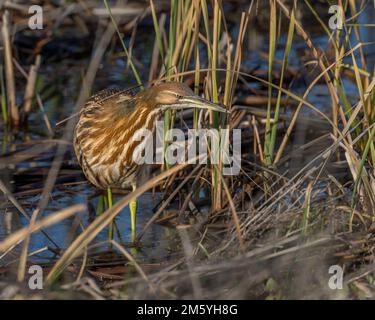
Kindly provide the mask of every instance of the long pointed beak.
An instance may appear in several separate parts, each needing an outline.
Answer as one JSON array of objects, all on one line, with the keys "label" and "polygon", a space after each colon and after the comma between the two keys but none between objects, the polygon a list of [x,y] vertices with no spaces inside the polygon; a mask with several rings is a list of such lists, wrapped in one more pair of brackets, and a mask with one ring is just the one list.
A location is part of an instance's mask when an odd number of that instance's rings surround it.
[{"label": "long pointed beak", "polygon": [[226,113],[230,112],[226,109],[220,106],[202,98],[198,96],[186,96],[188,97],[183,97],[179,99],[178,103],[164,106],[165,108],[176,109],[180,109],[195,108],[209,110]]}]

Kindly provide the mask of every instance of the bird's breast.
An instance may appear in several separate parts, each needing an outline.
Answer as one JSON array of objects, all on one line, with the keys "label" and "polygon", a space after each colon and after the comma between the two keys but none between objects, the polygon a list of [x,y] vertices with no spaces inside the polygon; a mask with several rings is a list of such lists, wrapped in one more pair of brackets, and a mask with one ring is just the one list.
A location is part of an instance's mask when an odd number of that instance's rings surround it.
[{"label": "bird's breast", "polygon": [[[142,133],[144,129],[153,131],[158,114],[156,110],[149,112],[143,108],[134,112],[127,117],[115,119],[107,118],[102,118],[95,121],[81,118],[76,127],[74,146],[77,157],[82,168],[88,180],[98,187],[104,189],[110,186],[123,187],[131,184],[136,177],[137,164],[134,162],[133,155],[136,147],[146,143],[145,137]],[[91,121],[90,125],[86,124]]]}]

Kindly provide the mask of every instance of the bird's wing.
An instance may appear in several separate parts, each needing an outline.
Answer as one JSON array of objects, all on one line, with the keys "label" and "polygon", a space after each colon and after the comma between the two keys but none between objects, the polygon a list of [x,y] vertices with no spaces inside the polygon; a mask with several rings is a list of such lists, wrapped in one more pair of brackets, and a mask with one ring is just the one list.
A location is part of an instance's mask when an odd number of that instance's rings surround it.
[{"label": "bird's wing", "polygon": [[125,89],[115,88],[108,88],[100,91],[93,95],[88,99],[86,103],[94,102],[96,103],[103,104],[103,103],[113,99],[115,103],[116,102],[119,102],[124,101],[133,97],[134,97],[135,94],[139,92],[139,86],[135,86],[130,88]]},{"label": "bird's wing", "polygon": [[93,95],[87,100],[86,104],[95,103],[103,104],[105,101],[113,98],[117,96],[118,96],[121,91],[120,89],[116,88],[109,88],[100,91]]},{"label": "bird's wing", "polygon": [[139,86],[123,90],[117,88],[105,89],[99,92],[92,96],[87,100],[86,105],[87,107],[92,106],[100,106],[104,107],[117,105],[121,107],[121,110],[127,114],[135,109],[136,105],[136,101],[135,97],[139,90]]}]

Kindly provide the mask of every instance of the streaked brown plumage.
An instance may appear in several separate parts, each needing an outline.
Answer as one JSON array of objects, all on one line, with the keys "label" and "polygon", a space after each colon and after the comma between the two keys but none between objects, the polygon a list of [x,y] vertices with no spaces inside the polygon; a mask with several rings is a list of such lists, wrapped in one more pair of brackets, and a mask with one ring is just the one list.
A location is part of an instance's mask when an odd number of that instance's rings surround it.
[{"label": "streaked brown plumage", "polygon": [[194,107],[219,111],[226,111],[224,109],[196,96],[188,86],[182,83],[169,82],[156,85],[136,94],[132,94],[128,91],[110,90],[104,90],[90,98],[82,108],[80,112],[79,120],[75,128],[74,137],[74,149],[80,165],[87,179],[98,188],[103,189],[110,187],[126,188],[130,186],[135,187],[137,177],[140,168],[132,160],[133,151],[140,142],[136,140],[134,136],[138,129],[145,128],[153,130],[156,120],[166,108],[182,109]]}]

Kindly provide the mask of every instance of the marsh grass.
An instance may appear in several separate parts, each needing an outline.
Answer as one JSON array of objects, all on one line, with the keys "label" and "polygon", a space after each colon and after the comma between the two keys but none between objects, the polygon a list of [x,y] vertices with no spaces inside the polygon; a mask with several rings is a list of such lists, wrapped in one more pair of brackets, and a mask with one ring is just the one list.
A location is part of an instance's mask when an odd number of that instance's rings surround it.
[{"label": "marsh grass", "polygon": [[3,67],[1,64],[0,69],[0,80],[1,98],[1,106],[2,112],[3,122],[5,126],[8,124],[8,115],[7,108],[6,95],[4,78],[3,73]]},{"label": "marsh grass", "polygon": [[[194,1],[171,1],[170,22],[169,26],[168,41],[165,48],[161,48],[163,35],[161,34],[155,9],[154,2],[150,6],[154,25],[155,35],[158,43],[162,65],[160,75],[166,74],[166,79],[183,81],[185,73],[192,64],[195,68],[194,85],[194,90],[196,94],[204,93],[205,97],[216,103],[223,103],[229,110],[235,91],[237,77],[233,70],[239,70],[241,65],[241,54],[245,31],[249,20],[248,13],[242,13],[234,60],[232,62],[231,41],[231,36],[228,31],[221,1],[212,1],[213,8],[212,27],[210,25],[207,1],[192,0]],[[222,166],[222,158],[220,164],[212,166],[211,171],[212,191],[212,210],[220,210],[223,194],[220,173]],[[218,76],[219,58],[225,60],[221,62],[226,66],[224,90],[222,99],[219,99],[219,84]],[[218,112],[210,112],[210,127],[218,129],[222,127]],[[165,131],[174,125],[175,115],[168,112],[164,115]],[[203,35],[203,31],[205,36],[203,44],[206,48],[207,65],[201,65],[202,46],[199,34]],[[194,110],[193,128],[198,128],[198,111]],[[219,45],[220,39],[225,39],[225,48]],[[209,70],[205,76],[201,69]],[[204,27],[201,32],[201,19]],[[200,83],[204,84],[200,92]],[[222,58],[220,53],[225,50]],[[164,57],[164,52],[167,52],[167,57]]]},{"label": "marsh grass", "polygon": [[[316,276],[304,271],[339,263],[346,267],[346,288],[370,286],[364,275],[372,273],[373,226],[375,214],[375,139],[375,90],[374,67],[367,63],[364,49],[372,44],[361,41],[357,17],[365,10],[366,2],[340,1],[346,15],[342,30],[331,30],[310,1],[293,1],[269,0],[266,4],[266,19],[268,48],[265,73],[249,72],[243,64],[246,37],[258,13],[258,0],[248,3],[245,11],[238,14],[238,32],[234,35],[224,8],[225,2],[218,0],[170,0],[168,9],[162,11],[160,2],[150,0],[149,11],[155,35],[154,50],[150,64],[150,81],[186,81],[194,88],[194,92],[226,107],[232,113],[227,118],[211,111],[206,117],[195,110],[190,120],[194,129],[204,125],[219,129],[239,127],[249,134],[243,140],[242,166],[240,175],[228,178],[221,175],[222,161],[217,165],[196,166],[190,170],[187,164],[164,168],[161,173],[112,205],[112,192],[108,190],[107,197],[99,199],[97,217],[62,252],[49,271],[46,283],[56,285],[62,273],[67,272],[69,266],[80,265],[76,284],[82,279],[93,241],[102,230],[109,228],[109,243],[134,265],[139,277],[127,277],[104,286],[115,298],[123,297],[125,287],[131,297],[195,298],[294,297],[299,294],[309,297],[301,288]],[[180,258],[155,272],[148,274],[136,258],[136,254],[114,240],[114,231],[121,233],[113,221],[130,200],[153,188],[158,188],[165,193],[162,203],[137,237],[140,242],[152,223],[163,217],[164,221],[174,220],[163,215],[172,203],[180,202],[175,218],[181,245]],[[37,219],[25,228],[15,232],[0,242],[0,254],[6,255],[24,241],[24,246],[18,268],[19,280],[23,279],[28,258],[27,243],[31,234],[84,210],[81,204],[57,212],[53,215]],[[290,83],[291,54],[297,41],[303,42],[309,59],[306,65],[315,65],[310,80],[302,94],[296,93]],[[108,2],[103,0],[108,13],[108,26],[104,34],[119,40],[137,85],[142,86],[135,62],[124,42],[120,20],[115,17]],[[328,40],[327,51],[318,48],[300,20],[298,11],[303,6]],[[3,77],[11,73],[8,62],[5,69],[0,68],[1,101],[4,127],[12,121],[12,108],[8,105],[9,85]],[[100,53],[90,63],[86,76],[91,87],[97,69],[109,43],[108,39],[102,39],[99,46]],[[243,95],[249,96],[250,84],[258,84],[263,102],[260,107],[238,103]],[[326,110],[322,110],[309,99],[318,84],[327,88]],[[179,124],[176,114],[167,111],[164,118],[165,130]],[[199,208],[192,209],[192,204],[199,202],[201,194],[208,195],[209,201]],[[354,84],[357,97],[355,101],[344,83],[349,79]],[[334,295],[323,290],[312,293],[314,297]],[[284,45],[280,42],[283,24],[287,30]],[[312,139],[300,125],[313,127]],[[295,282],[287,274],[291,272],[302,273]],[[13,204],[17,204],[13,196],[3,188],[5,195]],[[296,165],[296,153],[307,158]],[[276,52],[282,52],[282,60],[276,60]],[[303,135],[304,142],[297,145],[299,135]],[[331,167],[346,173],[344,178]],[[193,212],[200,209],[199,217],[195,219]],[[209,208],[207,216],[203,214],[205,206]],[[305,110],[309,110],[308,117],[302,116]],[[187,214],[195,223],[185,219]],[[292,284],[295,292],[289,292]]]}]

